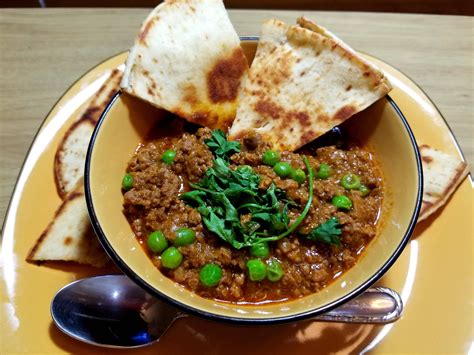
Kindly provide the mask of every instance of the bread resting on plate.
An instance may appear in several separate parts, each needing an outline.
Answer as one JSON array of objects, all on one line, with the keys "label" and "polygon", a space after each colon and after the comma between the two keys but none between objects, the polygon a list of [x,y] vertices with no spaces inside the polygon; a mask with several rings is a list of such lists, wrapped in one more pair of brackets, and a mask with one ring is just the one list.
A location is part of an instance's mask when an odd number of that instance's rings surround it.
[{"label": "bread resting on plate", "polygon": [[469,172],[469,168],[467,164],[458,158],[440,151],[429,146],[425,144],[419,146],[423,169],[424,187],[422,205],[418,221],[424,220],[447,202],[450,197]]},{"label": "bread resting on plate", "polygon": [[90,223],[84,192],[83,184],[81,180],[76,188],[67,196],[55,214],[54,218],[41,235],[27,257],[27,260],[32,262],[49,261],[72,261],[83,264],[89,264],[96,267],[101,267],[105,265],[109,259],[99,243]]},{"label": "bread resting on plate", "polygon": [[74,123],[67,131],[57,149],[55,156],[54,169],[56,185],[59,195],[63,198],[74,189],[80,179],[82,179],[84,172],[85,159],[88,147],[94,128],[102,113],[113,96],[118,91],[122,73],[119,69],[113,69],[106,81],[101,87],[98,92],[94,95],[86,109],[82,114],[79,120]]}]

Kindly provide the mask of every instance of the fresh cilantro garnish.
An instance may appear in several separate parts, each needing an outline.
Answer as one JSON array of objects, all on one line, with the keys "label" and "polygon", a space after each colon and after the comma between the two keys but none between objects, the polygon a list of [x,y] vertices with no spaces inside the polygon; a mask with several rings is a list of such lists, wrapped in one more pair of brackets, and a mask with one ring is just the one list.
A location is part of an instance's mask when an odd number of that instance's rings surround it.
[{"label": "fresh cilantro garnish", "polygon": [[323,223],[318,226],[311,231],[307,236],[308,239],[329,244],[340,245],[340,236],[342,232],[341,230],[342,226],[339,221],[336,217],[331,217]]},{"label": "fresh cilantro garnish", "polygon": [[206,139],[204,142],[214,154],[217,158],[221,158],[227,161],[229,157],[235,153],[240,152],[240,143],[236,141],[228,141],[225,136],[225,133],[220,130],[216,129],[212,131],[212,138]]},{"label": "fresh cilantro garnish", "polygon": [[[290,234],[303,220],[308,212],[312,202],[313,190],[313,175],[306,157],[304,157],[305,164],[309,173],[309,199],[303,211],[293,224],[289,227],[288,207],[297,205],[288,198],[283,190],[277,188],[273,183],[265,190],[259,189],[260,177],[250,166],[243,165],[235,169],[231,169],[227,160],[230,155],[239,151],[240,147],[232,144],[225,139],[225,135],[215,130],[213,134],[213,140],[207,140],[206,144],[213,150],[216,157],[213,166],[207,170],[203,178],[197,184],[191,183],[192,191],[181,194],[180,198],[196,208],[202,217],[203,223],[208,230],[237,249],[254,245],[266,241],[276,241]],[[244,215],[248,221],[242,224],[241,220]]]}]

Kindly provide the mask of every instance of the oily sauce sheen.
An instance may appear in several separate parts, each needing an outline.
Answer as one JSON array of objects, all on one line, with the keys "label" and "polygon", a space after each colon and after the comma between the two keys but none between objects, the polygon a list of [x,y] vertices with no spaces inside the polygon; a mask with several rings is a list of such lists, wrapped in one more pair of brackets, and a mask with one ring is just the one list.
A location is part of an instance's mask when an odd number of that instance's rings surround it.
[{"label": "oily sauce sheen", "polygon": [[[203,141],[211,136],[211,129],[185,126],[181,119],[163,122],[148,141],[140,146],[128,165],[127,170],[133,177],[133,189],[124,192],[124,212],[134,232],[155,265],[168,277],[203,297],[229,302],[252,303],[276,302],[301,297],[320,291],[356,263],[362,251],[375,236],[383,198],[383,185],[381,173],[371,152],[355,145],[345,142],[343,150],[333,145],[319,147],[314,144],[305,147],[296,153],[280,152],[281,161],[289,162],[294,168],[305,169],[302,154],[307,156],[312,167],[317,170],[322,162],[331,166],[331,176],[326,180],[314,178],[314,198],[308,214],[299,227],[297,232],[270,244],[271,256],[280,261],[285,274],[278,282],[262,281],[250,281],[245,263],[251,258],[248,247],[238,250],[211,233],[203,226],[200,213],[179,198],[179,194],[190,190],[189,182],[198,182],[207,170],[213,166],[214,156]],[[240,165],[250,165],[261,177],[259,189],[265,190],[272,183],[286,192],[287,196],[303,208],[308,199],[308,181],[300,184],[289,178],[279,178],[272,168],[263,164],[262,155],[270,147],[256,135],[242,138],[241,151],[231,156],[229,165],[234,169]],[[191,228],[196,234],[196,240],[190,245],[177,247],[183,256],[182,264],[174,270],[163,269],[159,255],[155,255],[148,250],[146,241],[149,234],[156,230],[162,231],[172,244],[177,229],[183,227]],[[343,227],[339,246],[311,241],[302,236],[332,217],[337,217]],[[222,268],[223,274],[219,284],[213,287],[206,287],[199,280],[199,270],[208,263],[214,263]],[[364,197],[358,190],[347,190],[340,185],[340,178],[348,173],[357,174],[363,183],[370,188],[370,193]],[[342,193],[352,199],[353,205],[351,211],[340,211],[331,202],[331,198]],[[169,148],[177,152],[173,164],[167,165],[161,161],[161,156]],[[289,209],[290,225],[298,216],[301,211]]]}]

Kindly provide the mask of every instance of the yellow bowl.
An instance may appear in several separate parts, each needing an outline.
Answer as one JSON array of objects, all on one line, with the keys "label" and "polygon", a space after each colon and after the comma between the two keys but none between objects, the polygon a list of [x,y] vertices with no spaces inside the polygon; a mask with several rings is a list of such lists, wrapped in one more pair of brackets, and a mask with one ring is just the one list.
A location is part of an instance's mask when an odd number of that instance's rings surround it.
[{"label": "yellow bowl", "polygon": [[[123,198],[121,190],[121,180],[129,160],[133,155],[138,144],[144,141],[156,121],[162,115],[160,111],[137,99],[119,92],[108,105],[97,126],[90,144],[86,162],[85,183],[87,204],[94,229],[106,251],[123,272],[150,293],[182,309],[187,312],[215,319],[244,323],[273,323],[296,320],[322,313],[338,306],[361,293],[383,275],[397,259],[412,233],[420,209],[422,189],[422,173],[419,153],[412,133],[401,112],[388,96],[344,124],[351,135],[361,142],[370,146],[375,150],[383,171],[387,191],[382,208],[382,223],[378,235],[371,243],[356,265],[320,292],[288,302],[254,306],[225,303],[203,298],[191,292],[163,275],[152,263],[135,237],[122,211]],[[250,62],[254,55],[257,43],[256,39],[242,38],[242,45]]]}]

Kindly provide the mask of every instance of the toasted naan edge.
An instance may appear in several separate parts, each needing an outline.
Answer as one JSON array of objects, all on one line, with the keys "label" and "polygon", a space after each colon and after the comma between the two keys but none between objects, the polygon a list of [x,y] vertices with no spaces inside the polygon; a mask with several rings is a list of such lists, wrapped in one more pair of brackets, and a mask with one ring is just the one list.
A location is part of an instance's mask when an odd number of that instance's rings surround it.
[{"label": "toasted naan edge", "polygon": [[67,194],[72,191],[78,182],[83,177],[84,169],[85,159],[89,143],[95,126],[106,106],[118,90],[122,74],[121,70],[115,69],[111,72],[110,76],[93,97],[85,110],[79,119],[67,130],[56,151],[54,165],[55,180],[58,193],[63,200]]},{"label": "toasted naan edge", "polygon": [[422,205],[418,221],[422,221],[432,214],[438,209],[445,204],[469,172],[469,168],[467,164],[458,158],[435,149],[425,144],[419,146],[420,153],[422,161],[424,180],[424,188],[422,201]]},{"label": "toasted naan edge", "polygon": [[101,116],[104,110],[110,101],[120,88],[120,83],[122,79],[123,72],[118,69],[112,70],[108,79],[104,83],[96,94],[94,95],[84,113],[82,114],[81,119],[89,119],[96,123],[97,123]]},{"label": "toasted naan edge", "polygon": [[101,246],[97,238],[92,229],[87,210],[82,181],[81,181],[78,187],[67,196],[55,214],[54,218],[41,235],[27,257],[27,261],[31,262],[54,261],[72,261],[82,264],[86,264],[101,268],[110,260]]},{"label": "toasted naan edge", "polygon": [[58,193],[63,199],[72,191],[84,174],[84,170],[85,160],[89,143],[96,124],[90,119],[86,118],[82,118],[71,126],[66,133],[56,152],[55,157],[54,169],[55,175],[55,180]]},{"label": "toasted naan edge", "polygon": [[230,139],[239,139],[251,130],[258,133],[276,149],[293,151],[308,143],[372,104],[387,94],[391,88],[390,84],[384,74],[362,58],[340,40],[300,26],[291,26],[277,20],[273,19],[263,23],[259,44],[246,81],[241,92],[240,101],[235,120],[229,132]]},{"label": "toasted naan edge", "polygon": [[153,10],[144,22],[127,59],[121,86],[124,91],[153,105],[174,113],[189,121],[206,127],[227,129],[234,119],[241,82],[248,72],[248,64],[240,44],[240,40],[229,19],[222,0],[169,0],[162,3]]}]

